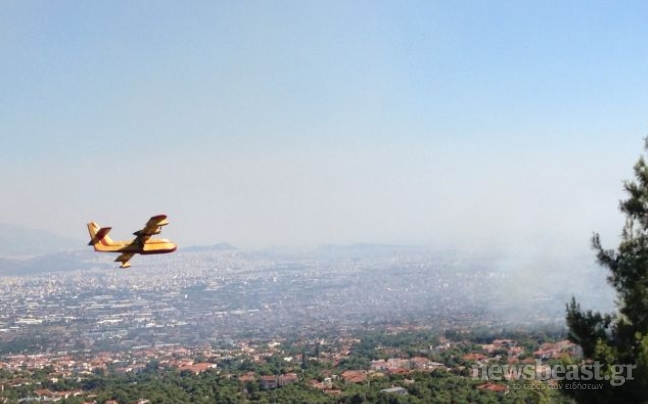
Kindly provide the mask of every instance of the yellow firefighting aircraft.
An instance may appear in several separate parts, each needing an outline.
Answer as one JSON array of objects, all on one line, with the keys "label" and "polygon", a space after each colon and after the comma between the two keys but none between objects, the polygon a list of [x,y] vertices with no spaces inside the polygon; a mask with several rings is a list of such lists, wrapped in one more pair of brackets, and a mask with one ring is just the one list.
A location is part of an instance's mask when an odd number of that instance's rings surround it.
[{"label": "yellow firefighting aircraft", "polygon": [[131,266],[129,260],[136,254],[160,254],[173,252],[177,249],[177,245],[169,240],[165,239],[151,239],[150,236],[161,233],[161,227],[169,224],[166,215],[162,214],[151,217],[146,224],[144,228],[133,233],[137,237],[131,241],[114,241],[107,235],[112,227],[101,227],[96,223],[92,221],[87,224],[91,239],[88,245],[93,246],[95,251],[102,252],[122,253],[114,260],[121,263],[120,268],[127,268]]}]

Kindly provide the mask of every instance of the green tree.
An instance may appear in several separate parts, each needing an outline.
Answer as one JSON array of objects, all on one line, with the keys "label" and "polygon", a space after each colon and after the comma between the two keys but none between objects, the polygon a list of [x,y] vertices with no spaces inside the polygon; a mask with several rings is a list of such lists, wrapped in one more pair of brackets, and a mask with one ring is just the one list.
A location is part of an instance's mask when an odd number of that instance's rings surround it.
[{"label": "green tree", "polygon": [[[618,294],[618,313],[608,314],[583,310],[574,298],[567,305],[567,324],[569,328],[569,339],[581,346],[585,357],[599,363],[602,377],[606,377],[611,380],[591,380],[578,382],[593,384],[603,383],[603,390],[575,389],[561,390],[574,397],[578,403],[648,403],[648,167],[642,156],[634,167],[635,179],[624,183],[627,199],[621,201],[620,210],[626,215],[626,222],[622,232],[620,244],[616,250],[604,249],[598,234],[593,235],[592,244],[596,252],[598,263],[609,271],[608,281]],[[621,385],[611,381],[615,379],[615,365],[625,365],[636,366],[632,373],[633,380],[627,380]],[[645,147],[648,152],[648,138]]]}]

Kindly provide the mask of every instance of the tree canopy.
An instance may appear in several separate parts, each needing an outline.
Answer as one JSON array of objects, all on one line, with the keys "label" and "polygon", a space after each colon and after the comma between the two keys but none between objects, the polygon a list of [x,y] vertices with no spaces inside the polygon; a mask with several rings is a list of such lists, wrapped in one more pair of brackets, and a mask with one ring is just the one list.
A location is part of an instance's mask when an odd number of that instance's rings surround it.
[{"label": "tree canopy", "polygon": [[[643,155],[634,166],[634,179],[623,183],[628,198],[620,202],[620,210],[626,215],[626,221],[622,231],[620,243],[616,249],[604,249],[599,234],[593,234],[592,245],[597,254],[597,260],[600,265],[608,270],[608,282],[616,290],[618,309],[616,313],[602,313],[583,309],[574,297],[567,305],[567,322],[570,340],[580,345],[586,359],[595,364],[599,362],[601,371],[601,380],[596,380],[596,374],[589,380],[578,380],[583,384],[593,384],[604,383],[603,390],[591,390],[586,388],[562,390],[575,398],[577,402],[588,403],[648,403],[648,167]],[[619,374],[628,378],[620,384]],[[648,138],[644,147],[648,153]]]}]

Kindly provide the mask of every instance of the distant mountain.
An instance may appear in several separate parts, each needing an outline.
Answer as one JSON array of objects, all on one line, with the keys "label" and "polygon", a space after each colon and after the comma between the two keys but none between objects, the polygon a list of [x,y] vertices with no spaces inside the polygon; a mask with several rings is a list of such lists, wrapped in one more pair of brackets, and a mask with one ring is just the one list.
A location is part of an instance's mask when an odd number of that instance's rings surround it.
[{"label": "distant mountain", "polygon": [[197,245],[179,248],[179,252],[203,252],[224,251],[230,251],[237,250],[237,248],[227,243],[220,243],[212,245]]},{"label": "distant mountain", "polygon": [[17,274],[19,271],[20,266],[22,261],[0,258],[0,274],[3,275],[10,275]]},{"label": "distant mountain", "polygon": [[112,261],[103,262],[97,260],[97,255],[91,250],[86,251],[60,252],[25,258],[0,258],[0,276],[26,276],[44,273],[67,271],[97,267],[111,267]]},{"label": "distant mountain", "polygon": [[83,249],[84,245],[82,241],[61,236],[44,230],[34,229],[13,225],[0,223],[0,256],[30,256],[48,254],[64,251],[77,250]]}]

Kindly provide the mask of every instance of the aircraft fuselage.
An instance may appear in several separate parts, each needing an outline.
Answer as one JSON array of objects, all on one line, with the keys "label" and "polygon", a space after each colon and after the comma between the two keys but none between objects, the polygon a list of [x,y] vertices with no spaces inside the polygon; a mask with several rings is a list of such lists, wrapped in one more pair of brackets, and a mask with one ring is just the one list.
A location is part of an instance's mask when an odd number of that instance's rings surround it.
[{"label": "aircraft fuselage", "polygon": [[102,252],[125,252],[145,255],[150,254],[161,254],[174,252],[177,248],[176,244],[167,239],[149,239],[142,245],[136,242],[130,241],[114,241],[110,244],[99,243],[95,244],[95,250]]}]

